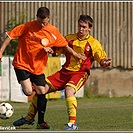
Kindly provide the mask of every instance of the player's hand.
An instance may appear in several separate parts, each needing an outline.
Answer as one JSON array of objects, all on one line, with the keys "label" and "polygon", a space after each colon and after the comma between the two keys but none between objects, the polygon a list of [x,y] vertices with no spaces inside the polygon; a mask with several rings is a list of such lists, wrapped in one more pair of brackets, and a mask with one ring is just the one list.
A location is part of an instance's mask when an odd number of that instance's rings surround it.
[{"label": "player's hand", "polygon": [[87,57],[83,54],[79,53],[76,53],[73,55],[77,63],[78,64],[79,64],[81,60],[85,60],[86,58]]},{"label": "player's hand", "polygon": [[108,58],[106,59],[105,59],[101,61],[101,65],[105,68],[108,68],[106,67],[110,66],[111,62],[112,64],[112,59]]},{"label": "player's hand", "polygon": [[47,47],[46,48],[45,46],[44,51],[49,54],[53,54],[55,52],[51,49],[53,48]]},{"label": "player's hand", "polygon": [[77,53],[76,54],[75,52],[74,57],[76,60],[81,60],[79,59],[84,60],[86,59],[86,58],[85,54]]}]

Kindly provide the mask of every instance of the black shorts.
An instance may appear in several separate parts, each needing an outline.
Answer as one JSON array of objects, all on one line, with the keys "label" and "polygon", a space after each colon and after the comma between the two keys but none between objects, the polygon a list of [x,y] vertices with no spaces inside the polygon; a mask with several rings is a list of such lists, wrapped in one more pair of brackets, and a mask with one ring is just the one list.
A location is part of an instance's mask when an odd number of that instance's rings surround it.
[{"label": "black shorts", "polygon": [[33,74],[25,70],[21,70],[21,69],[14,68],[17,78],[18,82],[21,83],[19,82],[27,79],[30,78],[30,81],[38,86],[45,86],[46,82],[45,79],[45,75],[44,74],[38,75]]}]

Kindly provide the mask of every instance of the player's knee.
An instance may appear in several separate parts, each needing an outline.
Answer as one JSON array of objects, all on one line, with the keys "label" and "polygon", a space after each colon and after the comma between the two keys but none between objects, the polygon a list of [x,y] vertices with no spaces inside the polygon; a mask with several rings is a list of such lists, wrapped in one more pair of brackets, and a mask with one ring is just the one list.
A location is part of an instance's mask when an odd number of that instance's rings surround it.
[{"label": "player's knee", "polygon": [[45,91],[41,90],[36,92],[38,93],[36,94],[45,94]]},{"label": "player's knee", "polygon": [[65,96],[68,97],[74,96],[75,92],[76,92],[75,89],[69,86],[68,85],[65,89]]},{"label": "player's knee", "polygon": [[46,94],[46,92],[45,88],[41,88],[36,90],[37,94]]},{"label": "player's knee", "polygon": [[28,90],[30,91],[23,91],[26,96],[28,96],[32,95],[32,91]]}]

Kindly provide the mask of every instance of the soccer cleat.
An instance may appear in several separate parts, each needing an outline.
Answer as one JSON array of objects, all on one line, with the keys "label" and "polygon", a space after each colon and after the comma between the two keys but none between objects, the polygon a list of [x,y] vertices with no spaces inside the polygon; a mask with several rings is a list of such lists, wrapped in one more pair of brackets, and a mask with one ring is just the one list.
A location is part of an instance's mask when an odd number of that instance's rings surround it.
[{"label": "soccer cleat", "polygon": [[64,129],[67,130],[78,130],[78,128],[77,124],[75,124],[69,123],[65,125],[68,126]]},{"label": "soccer cleat", "polygon": [[37,125],[37,129],[50,129],[50,127],[45,121],[44,123],[38,124]]},{"label": "soccer cleat", "polygon": [[31,121],[26,120],[24,116],[21,116],[23,117],[13,122],[13,125],[16,126],[21,126],[25,124],[32,125],[36,122],[35,121],[34,119],[30,120]]}]

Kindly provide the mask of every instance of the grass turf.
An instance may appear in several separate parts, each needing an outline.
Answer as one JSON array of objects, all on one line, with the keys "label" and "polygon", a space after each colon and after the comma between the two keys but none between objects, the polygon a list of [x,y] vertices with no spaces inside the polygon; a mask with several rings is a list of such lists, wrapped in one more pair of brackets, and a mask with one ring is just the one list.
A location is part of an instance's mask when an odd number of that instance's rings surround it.
[{"label": "grass turf", "polygon": [[[77,124],[78,122],[79,131],[133,131],[133,112],[132,97],[128,98],[124,97],[120,98],[107,98],[101,97],[103,98],[79,98],[77,99],[78,103],[77,114]],[[45,130],[46,131],[64,131],[65,126],[64,126],[68,121],[65,99],[55,99],[53,100],[48,100],[47,109],[45,116],[45,121],[49,124],[51,128],[49,130]],[[6,120],[0,119],[0,131],[2,131],[1,127],[13,127],[12,122],[20,118],[21,116],[26,114],[30,102],[26,103],[9,102],[14,108],[14,113],[12,117]],[[18,127],[15,128],[15,130],[9,130],[12,131],[45,131],[43,130],[45,129],[36,129],[37,117],[36,118],[36,123],[33,125],[25,125]],[[5,130],[7,129],[2,129]]]}]

